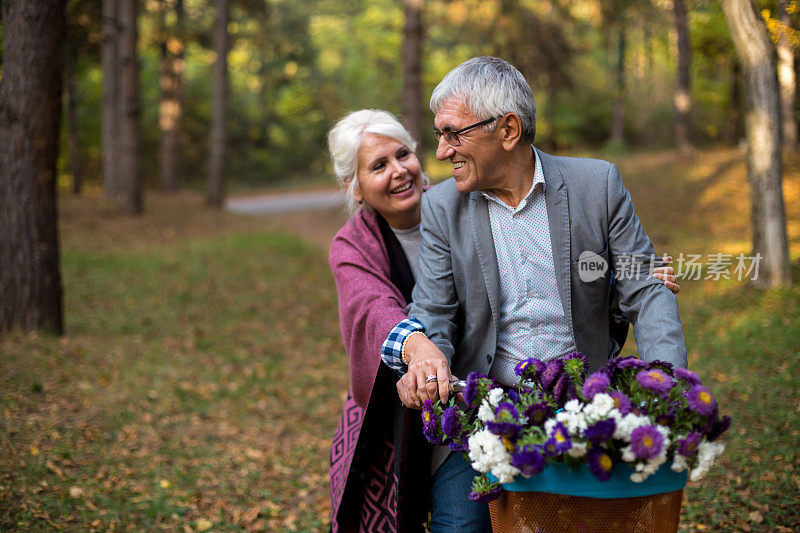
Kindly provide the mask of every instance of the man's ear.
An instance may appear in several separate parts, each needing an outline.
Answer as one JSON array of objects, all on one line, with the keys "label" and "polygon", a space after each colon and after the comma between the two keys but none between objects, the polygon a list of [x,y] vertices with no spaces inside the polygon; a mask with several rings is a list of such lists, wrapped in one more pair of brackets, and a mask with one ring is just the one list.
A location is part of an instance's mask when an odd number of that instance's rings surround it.
[{"label": "man's ear", "polygon": [[522,136],[522,131],[521,122],[518,115],[515,113],[510,113],[498,119],[498,129],[500,130],[501,140],[504,149],[511,152],[518,144],[521,140]]}]

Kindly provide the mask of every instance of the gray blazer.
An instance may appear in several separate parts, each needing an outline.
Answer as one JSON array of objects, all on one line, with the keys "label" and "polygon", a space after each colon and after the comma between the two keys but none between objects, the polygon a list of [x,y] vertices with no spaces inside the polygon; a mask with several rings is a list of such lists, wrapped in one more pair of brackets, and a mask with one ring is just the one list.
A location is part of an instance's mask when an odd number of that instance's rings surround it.
[{"label": "gray blazer", "polygon": [[[579,277],[579,257],[583,251],[596,252],[617,272],[622,266],[620,256],[640,254],[645,261],[640,279],[616,277],[621,309],[631,321],[640,356],[646,360],[663,360],[682,367],[687,365],[686,348],[675,295],[658,280],[646,275],[654,249],[636,214],[628,192],[615,165],[599,160],[550,156],[537,150],[543,169],[548,220],[559,295],[571,327],[576,348],[587,356],[590,373],[608,361],[612,341],[609,332],[609,299],[610,269],[601,277],[587,283]],[[449,359],[453,375],[464,379],[471,370],[488,373],[495,354],[499,312],[499,275],[486,199],[479,193],[459,194],[452,178],[423,194],[419,274],[407,315],[417,317],[426,326],[427,334]]]}]

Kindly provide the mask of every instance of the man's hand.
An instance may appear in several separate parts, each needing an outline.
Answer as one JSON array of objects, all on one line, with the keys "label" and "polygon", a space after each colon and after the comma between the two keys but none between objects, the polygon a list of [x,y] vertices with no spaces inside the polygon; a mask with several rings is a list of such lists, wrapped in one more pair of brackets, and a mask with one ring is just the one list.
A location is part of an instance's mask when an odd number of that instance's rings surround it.
[{"label": "man's hand", "polygon": [[672,257],[667,256],[662,259],[664,266],[658,266],[653,269],[653,277],[662,280],[665,286],[671,290],[676,295],[680,290],[680,286],[676,283],[677,278],[674,274],[674,267],[669,266],[672,261]]},{"label": "man's hand", "polygon": [[449,395],[449,385],[452,378],[447,360],[443,353],[426,336],[417,334],[409,337],[406,342],[405,348],[406,360],[409,361],[408,371],[397,383],[398,396],[403,404],[409,408],[420,409],[424,401],[429,399],[435,401],[439,399],[447,402]]}]

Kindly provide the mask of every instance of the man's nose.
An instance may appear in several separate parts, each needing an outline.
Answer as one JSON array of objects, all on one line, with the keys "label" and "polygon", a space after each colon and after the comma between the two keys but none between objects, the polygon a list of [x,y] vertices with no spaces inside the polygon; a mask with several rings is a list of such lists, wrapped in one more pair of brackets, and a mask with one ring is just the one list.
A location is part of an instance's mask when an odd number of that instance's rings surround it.
[{"label": "man's nose", "polygon": [[453,155],[453,147],[446,141],[444,136],[441,136],[438,141],[436,153],[436,159],[443,160],[447,159]]}]

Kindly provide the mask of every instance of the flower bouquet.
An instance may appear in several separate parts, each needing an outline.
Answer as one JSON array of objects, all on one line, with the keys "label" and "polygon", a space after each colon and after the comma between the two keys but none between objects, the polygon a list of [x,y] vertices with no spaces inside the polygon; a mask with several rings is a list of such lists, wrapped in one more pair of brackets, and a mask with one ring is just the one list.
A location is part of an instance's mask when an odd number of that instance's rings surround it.
[{"label": "flower bouquet", "polygon": [[[571,499],[572,512],[547,510],[546,514],[563,514],[559,520],[573,521],[562,528],[574,531],[578,519],[584,528],[599,530],[579,504],[587,498],[638,500],[646,496],[670,493],[674,496],[665,505],[671,509],[675,530],[680,511],[680,496],[687,477],[694,481],[702,478],[725,448],[717,439],[731,425],[729,416],[719,417],[717,402],[694,372],[659,361],[649,363],[634,357],[613,358],[604,368],[586,377],[586,358],[577,351],[546,363],[534,358],[520,362],[515,370],[521,381],[515,388],[504,388],[485,375],[476,372],[469,375],[463,393],[464,405],[452,398],[447,404],[425,402],[422,413],[424,434],[429,441],[465,453],[476,472],[469,498],[482,503],[517,495],[515,490],[543,494],[532,507],[544,510],[543,493]],[[641,509],[645,502],[650,514],[663,514],[651,501],[633,503],[634,520],[644,524]],[[606,530],[615,530],[619,524],[607,523],[610,515],[626,520],[617,510],[601,512],[597,520],[606,520]],[[523,526],[550,531],[559,529],[558,524],[527,523]],[[494,504],[491,514],[495,531],[498,525]],[[520,505],[506,500],[500,503],[520,510]],[[653,529],[645,524],[641,529]]]}]

